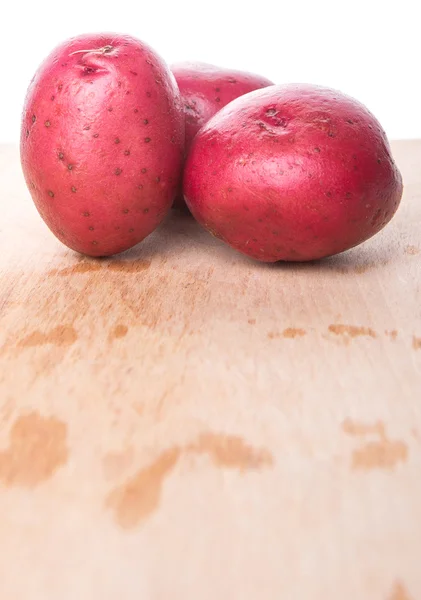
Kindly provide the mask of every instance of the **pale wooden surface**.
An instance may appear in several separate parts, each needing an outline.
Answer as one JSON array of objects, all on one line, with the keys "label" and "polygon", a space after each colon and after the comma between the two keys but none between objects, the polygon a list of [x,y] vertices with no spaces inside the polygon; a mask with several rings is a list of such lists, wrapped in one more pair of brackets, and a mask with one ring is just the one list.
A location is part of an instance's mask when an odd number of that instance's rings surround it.
[{"label": "pale wooden surface", "polygon": [[360,248],[318,264],[263,266],[240,256],[209,236],[187,217],[174,216],[141,246],[116,260],[97,262],[81,259],[54,240],[34,210],[21,177],[17,149],[0,149],[1,218],[0,223],[0,599],[10,600],[421,600],[421,142],[395,142],[393,150],[404,175],[405,193],[401,209],[386,230]]}]

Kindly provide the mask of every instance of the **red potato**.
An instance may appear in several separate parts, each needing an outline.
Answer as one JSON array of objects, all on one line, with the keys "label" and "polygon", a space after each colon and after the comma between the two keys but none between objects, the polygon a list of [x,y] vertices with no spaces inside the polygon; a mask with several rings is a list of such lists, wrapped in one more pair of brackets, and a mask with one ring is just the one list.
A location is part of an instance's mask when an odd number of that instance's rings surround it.
[{"label": "red potato", "polygon": [[[273,85],[271,81],[264,77],[251,73],[221,68],[210,64],[198,62],[184,62],[172,65],[171,69],[179,87],[184,108],[186,132],[185,147],[185,154],[187,155],[194,137],[202,126],[216,113],[231,101],[251,91]],[[181,190],[176,202],[176,207],[182,207],[184,203]]]},{"label": "red potato", "polygon": [[155,229],[169,210],[180,182],[184,141],[184,118],[178,89],[172,74],[161,58],[147,45],[129,36],[112,34],[92,34],[70,39],[54,50],[39,68],[29,88],[24,108],[21,135],[21,162],[27,184],[38,211],[52,232],[67,246],[81,253],[93,256],[107,256],[126,250],[141,241]]},{"label": "red potato", "polygon": [[213,117],[195,137],[184,171],[184,192],[187,204],[194,216],[205,228],[237,250],[255,259],[266,262],[314,260],[341,252],[359,244],[377,233],[389,222],[397,209],[402,195],[402,178],[393,160],[386,136],[375,117],[358,101],[332,89],[304,84],[274,86],[250,93],[232,102]]}]

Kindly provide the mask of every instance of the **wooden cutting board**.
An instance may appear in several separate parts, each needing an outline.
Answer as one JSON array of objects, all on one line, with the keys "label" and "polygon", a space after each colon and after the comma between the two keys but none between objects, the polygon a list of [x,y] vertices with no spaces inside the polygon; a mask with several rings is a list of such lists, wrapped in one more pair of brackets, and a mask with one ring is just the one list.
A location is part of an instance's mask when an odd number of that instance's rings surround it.
[{"label": "wooden cutting board", "polygon": [[189,217],[174,214],[139,247],[113,260],[96,261],[79,257],[55,240],[36,213],[21,176],[17,149],[0,147],[1,216],[0,221],[0,599],[14,600],[421,600],[421,141],[395,142],[393,150],[406,182],[402,207],[385,231],[359,248],[313,265],[261,265],[241,256],[207,234]]}]

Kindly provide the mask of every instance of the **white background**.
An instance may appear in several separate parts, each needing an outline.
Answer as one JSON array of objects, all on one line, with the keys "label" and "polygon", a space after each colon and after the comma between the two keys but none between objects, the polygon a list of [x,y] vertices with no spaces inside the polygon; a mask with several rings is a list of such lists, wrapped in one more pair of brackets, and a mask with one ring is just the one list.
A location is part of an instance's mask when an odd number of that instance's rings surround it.
[{"label": "white background", "polygon": [[1,47],[0,142],[18,142],[21,108],[28,83],[41,60],[63,39],[85,32],[113,31],[131,34],[147,42],[169,62],[184,60],[201,60],[224,66],[257,72],[277,82],[311,82],[338,88],[364,102],[380,121],[391,139],[421,137],[421,27],[416,8],[420,0],[349,0],[254,0],[161,0],[18,0],[6,6],[2,1],[0,32]]}]

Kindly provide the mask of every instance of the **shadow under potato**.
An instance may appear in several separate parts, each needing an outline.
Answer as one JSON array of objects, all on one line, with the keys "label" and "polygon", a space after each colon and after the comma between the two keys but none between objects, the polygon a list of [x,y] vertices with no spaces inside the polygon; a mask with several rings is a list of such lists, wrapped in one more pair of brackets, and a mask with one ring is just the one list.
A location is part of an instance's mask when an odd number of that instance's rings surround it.
[{"label": "shadow under potato", "polygon": [[260,262],[244,255],[235,250],[219,239],[213,236],[197,223],[188,211],[172,210],[167,216],[157,230],[140,243],[132,248],[113,257],[95,258],[82,257],[75,253],[79,259],[94,264],[106,262],[112,267],[113,263],[133,263],[132,268],[121,269],[128,272],[142,270],[136,268],[136,261],[143,264],[155,258],[160,258],[166,262],[169,258],[180,256],[196,247],[199,253],[205,245],[207,253],[211,247],[214,251],[208,255],[208,266],[214,266],[215,259],[244,265],[256,269],[278,269],[290,271],[310,272],[319,271],[333,271],[339,273],[354,273],[361,274],[378,267],[383,267],[393,260],[395,253],[394,244],[383,241],[381,247],[377,245],[378,237],[376,235],[376,247],[373,246],[373,240],[369,240],[356,247],[333,256],[313,261],[301,262],[290,262],[280,261],[273,263]]}]

